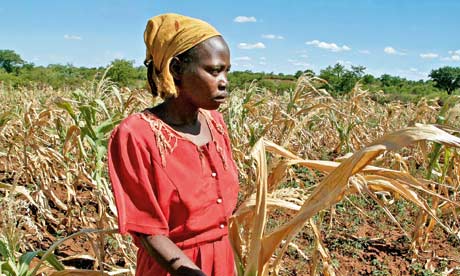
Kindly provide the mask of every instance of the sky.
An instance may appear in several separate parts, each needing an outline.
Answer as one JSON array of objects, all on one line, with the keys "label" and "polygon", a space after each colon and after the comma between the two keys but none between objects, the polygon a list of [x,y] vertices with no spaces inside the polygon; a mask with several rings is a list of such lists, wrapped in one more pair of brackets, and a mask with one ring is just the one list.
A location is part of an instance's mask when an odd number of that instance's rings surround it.
[{"label": "sky", "polygon": [[414,80],[427,79],[431,70],[444,66],[460,66],[460,1],[456,0],[296,0],[231,0],[225,1],[193,0],[0,0],[0,49],[12,49],[24,59],[37,65],[62,64],[90,67],[105,66],[115,59],[134,60],[136,65],[141,65],[145,54],[143,32],[148,18],[164,13],[178,13],[202,19],[208,22],[219,30],[229,45],[231,53],[232,70],[245,70],[292,74],[299,70],[310,69],[318,73],[328,66],[340,63],[351,69],[351,65],[367,67],[365,72],[377,76],[388,74]]}]

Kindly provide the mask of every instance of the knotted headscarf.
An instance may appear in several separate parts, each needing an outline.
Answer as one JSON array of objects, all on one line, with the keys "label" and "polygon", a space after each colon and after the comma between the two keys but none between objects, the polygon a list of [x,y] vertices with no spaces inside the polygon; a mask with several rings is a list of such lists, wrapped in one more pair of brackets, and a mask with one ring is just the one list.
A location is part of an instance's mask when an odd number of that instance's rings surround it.
[{"label": "knotted headscarf", "polygon": [[177,92],[175,86],[174,81],[169,69],[172,58],[188,50],[203,41],[209,38],[220,34],[216,29],[207,23],[201,20],[177,14],[164,14],[151,18],[148,22],[144,34],[144,39],[146,46],[146,56],[145,63],[153,62],[154,69],[152,73],[152,78],[157,87],[158,95],[163,98],[167,96],[177,96]]}]

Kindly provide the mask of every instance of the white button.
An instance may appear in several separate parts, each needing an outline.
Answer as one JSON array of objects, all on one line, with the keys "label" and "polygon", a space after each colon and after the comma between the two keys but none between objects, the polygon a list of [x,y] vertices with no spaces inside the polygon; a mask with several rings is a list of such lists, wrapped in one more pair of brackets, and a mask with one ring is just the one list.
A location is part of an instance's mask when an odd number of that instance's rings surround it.
[{"label": "white button", "polygon": [[211,175],[212,177],[216,177],[217,174],[214,172],[212,172]]},{"label": "white button", "polygon": [[219,227],[220,229],[224,229],[225,225],[224,224],[220,224]]},{"label": "white button", "polygon": [[217,204],[221,204],[223,200],[221,199],[223,198],[219,198],[216,200]]}]

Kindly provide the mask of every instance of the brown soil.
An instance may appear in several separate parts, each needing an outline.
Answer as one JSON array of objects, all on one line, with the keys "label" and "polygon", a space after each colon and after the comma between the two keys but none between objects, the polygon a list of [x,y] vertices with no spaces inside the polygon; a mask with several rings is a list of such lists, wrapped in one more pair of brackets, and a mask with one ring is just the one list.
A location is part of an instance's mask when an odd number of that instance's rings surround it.
[{"label": "brown soil", "polygon": [[[332,217],[332,223],[330,223],[331,217],[327,211],[323,219],[322,230],[322,240],[332,259],[332,264],[335,268],[337,275],[442,275],[441,272],[452,270],[450,274],[445,275],[460,275],[460,242],[451,236],[438,226],[429,237],[426,247],[416,255],[409,250],[410,244],[409,240],[399,228],[395,227],[382,211],[377,211],[373,205],[360,206],[369,217],[365,217],[354,209],[347,207],[346,211],[337,211]],[[83,228],[98,228],[95,224],[98,207],[92,191],[79,191],[78,202],[85,210],[86,223],[83,223],[78,214],[74,214],[70,211],[64,212],[50,203],[52,212],[59,222],[55,224],[45,220],[44,229],[44,238],[40,241],[35,235],[29,235],[27,241],[27,250],[48,249],[54,242]],[[96,256],[93,248],[98,248],[97,239],[82,235],[66,241],[58,247],[55,253],[59,259],[68,258],[64,265],[85,269],[98,269],[96,260],[87,256]],[[310,261],[306,260],[293,249],[285,253],[282,264],[281,275],[311,275],[309,269]],[[306,227],[295,242],[307,256],[311,259],[312,235]],[[127,265],[121,252],[115,252],[105,246],[106,251],[112,251],[103,258],[109,264],[123,267]],[[410,223],[415,221],[416,211],[408,208],[405,214],[397,218],[405,227],[406,231],[411,227]],[[56,187],[55,192],[60,199],[68,198],[64,187]],[[36,221],[43,221],[36,209],[31,207],[32,215]],[[285,214],[280,214],[275,220],[282,221],[289,217]],[[110,270],[109,266],[104,268]]]},{"label": "brown soil", "polygon": [[[365,219],[361,217],[358,223],[354,219],[357,214],[343,213],[335,216],[331,224],[327,223],[322,232],[323,238],[323,245],[327,248],[332,259],[332,263],[336,270],[336,275],[392,275],[418,275],[422,276],[447,275],[460,275],[460,244],[459,240],[445,232],[441,227],[437,226],[429,236],[426,247],[417,254],[410,251],[410,241],[399,228],[395,226],[383,215],[373,219]],[[294,251],[288,251],[283,260],[281,275],[311,275],[309,269],[310,263]],[[308,228],[294,241],[304,252],[307,256],[311,257],[311,248],[312,241],[308,239]],[[408,221],[415,221],[415,214],[408,212]],[[363,209],[368,214],[372,210]],[[325,221],[331,218],[327,215]]]},{"label": "brown soil", "polygon": [[[101,227],[97,225],[98,211],[99,206],[95,197],[95,192],[82,187],[77,187],[76,203],[72,200],[69,205],[67,190],[65,186],[56,184],[53,188],[54,194],[66,205],[71,207],[66,211],[62,210],[55,205],[51,199],[48,199],[49,209],[56,221],[54,222],[44,217],[43,213],[32,204],[29,205],[29,211],[27,214],[14,210],[16,217],[17,230],[24,234],[23,240],[19,242],[19,250],[22,254],[27,251],[47,250],[54,244],[64,238],[78,232],[83,229],[109,229],[105,224]],[[95,249],[103,248],[103,255],[104,262],[112,266],[124,267],[126,264],[122,253],[110,248],[103,236],[99,239],[100,236],[93,234],[90,235],[82,234],[64,241],[58,246],[54,252],[58,259],[66,266],[81,269],[101,269],[97,261]],[[26,216],[31,218],[35,223],[39,231],[43,236],[41,238],[37,235],[35,230],[20,223],[21,216]],[[13,178],[11,175],[7,176],[5,172],[0,170],[0,179],[3,183],[12,184]],[[38,263],[38,259],[34,257],[30,267],[34,267]],[[2,230],[2,224],[7,223],[0,215],[0,233]],[[24,196],[18,195],[16,200],[28,201]],[[104,266],[104,270],[113,270],[109,266]],[[0,198],[5,198],[5,193],[0,192]],[[34,197],[34,192],[31,191],[31,196]]]}]

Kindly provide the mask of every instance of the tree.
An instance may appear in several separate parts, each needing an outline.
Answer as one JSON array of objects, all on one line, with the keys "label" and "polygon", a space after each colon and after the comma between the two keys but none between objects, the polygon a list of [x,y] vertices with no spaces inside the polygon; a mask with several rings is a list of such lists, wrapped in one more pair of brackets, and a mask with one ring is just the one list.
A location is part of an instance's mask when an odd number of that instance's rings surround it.
[{"label": "tree", "polygon": [[376,80],[374,76],[370,74],[365,74],[362,78],[362,83],[367,85],[375,83]]},{"label": "tree", "polygon": [[302,71],[298,70],[294,75],[294,76],[297,80],[303,73]]},{"label": "tree", "polygon": [[353,66],[352,64],[351,69],[353,70],[351,70],[354,76],[358,78],[361,78],[363,76],[366,69],[366,67],[364,66]]},{"label": "tree", "polygon": [[11,73],[25,63],[22,59],[19,54],[16,53],[12,50],[0,50],[0,67],[4,69],[7,73]]},{"label": "tree", "polygon": [[314,71],[310,69],[307,69],[303,71],[299,70],[295,73],[294,77],[296,78],[294,79],[298,79],[301,76],[305,74],[311,75],[313,76],[315,75]]},{"label": "tree", "polygon": [[403,78],[396,76],[392,76],[388,74],[384,74],[380,76],[380,81],[382,85],[382,86],[386,87],[393,86],[397,86],[400,88],[407,80]]},{"label": "tree", "polygon": [[117,59],[111,62],[111,69],[108,71],[107,76],[111,78],[112,81],[116,82],[120,85],[122,86],[126,86],[130,85],[134,82],[138,75],[138,73],[137,69],[133,67],[134,61],[127,60],[121,59]]},{"label": "tree", "polygon": [[437,70],[432,70],[429,76],[435,83],[435,87],[447,91],[448,95],[451,95],[453,91],[460,87],[460,67],[452,67],[446,66],[436,69]]},{"label": "tree", "polygon": [[355,85],[358,80],[362,77],[366,68],[363,66],[352,66],[350,70],[346,69],[344,65],[337,63],[333,67],[329,66],[321,71],[319,77],[327,81],[330,89],[336,94],[345,94],[351,91]]}]

